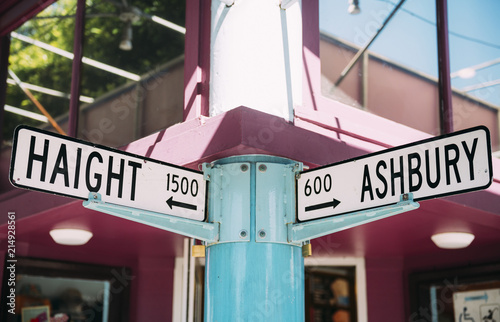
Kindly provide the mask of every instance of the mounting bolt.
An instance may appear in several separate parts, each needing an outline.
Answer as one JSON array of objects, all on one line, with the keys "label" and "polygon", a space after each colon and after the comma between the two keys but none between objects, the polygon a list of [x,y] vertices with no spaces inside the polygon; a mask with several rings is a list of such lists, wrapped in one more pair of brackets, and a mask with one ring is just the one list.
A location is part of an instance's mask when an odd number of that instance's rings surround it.
[{"label": "mounting bolt", "polygon": [[258,169],[260,170],[258,171],[265,172],[267,170],[267,166],[264,164],[260,164]]},{"label": "mounting bolt", "polygon": [[248,234],[246,230],[241,230],[239,233],[240,238],[246,238],[247,234]]},{"label": "mounting bolt", "polygon": [[403,193],[402,200],[404,201],[408,201],[409,200],[409,196],[406,192],[404,195]]},{"label": "mounting bolt", "polygon": [[93,198],[96,199],[98,198],[97,194],[93,194]]},{"label": "mounting bolt", "polygon": [[265,230],[260,230],[258,233],[260,238],[264,238],[266,237],[266,233]]},{"label": "mounting bolt", "polygon": [[248,171],[248,165],[246,164],[242,164],[240,167],[241,171],[244,172]]}]

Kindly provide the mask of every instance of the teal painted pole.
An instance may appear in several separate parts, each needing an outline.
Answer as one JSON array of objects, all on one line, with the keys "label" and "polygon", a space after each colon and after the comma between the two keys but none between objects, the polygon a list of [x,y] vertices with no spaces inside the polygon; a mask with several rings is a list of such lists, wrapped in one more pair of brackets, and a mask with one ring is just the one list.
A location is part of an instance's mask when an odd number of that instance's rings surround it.
[{"label": "teal painted pole", "polygon": [[204,179],[209,182],[207,200],[208,216],[207,221],[201,222],[181,217],[103,202],[99,193],[90,192],[88,200],[82,203],[85,207],[204,241],[206,262],[205,273],[205,321],[280,321],[293,322],[304,321],[304,261],[302,255],[302,245],[307,255],[311,250],[304,246],[313,239],[418,208],[419,204],[413,201],[412,193],[402,194],[397,204],[304,222],[296,224],[296,179],[302,171],[302,163],[283,158],[263,155],[250,155],[225,158],[208,164],[203,164]]},{"label": "teal painted pole", "polygon": [[209,222],[220,223],[219,242],[207,243],[206,252],[205,289],[205,321],[304,321],[304,261],[302,255],[301,244],[287,243],[287,224],[294,222],[295,212],[295,174],[302,169],[302,165],[294,161],[278,157],[255,155],[227,158],[203,166],[206,179],[210,181],[208,198]]}]

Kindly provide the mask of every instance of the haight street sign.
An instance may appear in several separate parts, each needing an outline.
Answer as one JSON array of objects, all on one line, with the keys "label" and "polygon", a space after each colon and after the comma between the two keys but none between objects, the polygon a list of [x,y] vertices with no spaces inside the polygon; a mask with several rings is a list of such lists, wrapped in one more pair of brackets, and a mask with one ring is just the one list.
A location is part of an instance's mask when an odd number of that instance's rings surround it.
[{"label": "haight street sign", "polygon": [[317,168],[302,172],[297,184],[297,214],[299,222],[398,203],[401,194],[412,192],[415,201],[468,192],[487,188],[492,183],[492,166],[489,130],[484,125],[450,134],[421,141],[367,155],[359,158]]},{"label": "haight street sign", "polygon": [[205,220],[206,184],[200,172],[136,155],[25,126],[20,126],[15,130],[10,173],[10,182],[17,187],[46,192],[81,199],[88,199],[90,191],[100,193],[103,202],[115,204],[201,221]]}]

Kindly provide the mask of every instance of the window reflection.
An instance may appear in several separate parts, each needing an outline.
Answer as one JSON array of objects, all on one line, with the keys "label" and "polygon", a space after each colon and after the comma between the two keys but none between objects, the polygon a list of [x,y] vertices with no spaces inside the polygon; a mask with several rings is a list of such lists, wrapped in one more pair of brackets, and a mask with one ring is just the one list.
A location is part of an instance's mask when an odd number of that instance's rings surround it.
[{"label": "window reflection", "polygon": [[[83,63],[81,75],[80,117],[77,137],[99,143],[114,146],[120,146],[169,126],[182,120],[183,96],[183,63],[185,24],[185,0],[156,1],[152,0],[121,1],[103,0],[87,0],[86,5]],[[59,0],[12,33],[10,67],[39,102],[63,129],[67,129],[67,119],[72,69],[72,58],[76,3],[72,0]],[[12,139],[13,129],[20,124],[54,128],[39,110],[14,81],[10,79],[7,95],[7,111],[3,128],[5,140]]]},{"label": "window reflection", "polygon": [[[320,0],[320,26],[321,34],[320,51],[322,67],[322,93],[328,97],[434,135],[440,134],[438,103],[438,65],[436,27],[436,9],[434,0],[407,0],[399,7],[400,1],[392,0],[358,1],[360,13],[349,14],[350,1]],[[500,3],[488,1],[491,5],[479,5],[466,1],[449,1],[449,21],[454,121],[454,129],[458,130],[482,124],[488,126],[491,131],[493,150],[499,150],[498,116],[500,80],[500,44],[494,32],[500,27],[500,23],[492,14],[500,9]],[[371,44],[344,77],[343,73],[356,56],[367,44]]]},{"label": "window reflection", "polygon": [[[455,91],[454,100],[454,117],[455,127],[459,129],[467,127],[471,124],[485,124],[491,131],[493,151],[499,151],[499,126],[498,111],[500,107],[500,42],[496,31],[500,26],[500,22],[497,18],[497,13],[500,9],[500,2],[491,0],[480,3],[474,3],[467,1],[448,1],[449,25],[450,62],[452,87]],[[460,96],[469,104],[464,104],[459,101]]]}]

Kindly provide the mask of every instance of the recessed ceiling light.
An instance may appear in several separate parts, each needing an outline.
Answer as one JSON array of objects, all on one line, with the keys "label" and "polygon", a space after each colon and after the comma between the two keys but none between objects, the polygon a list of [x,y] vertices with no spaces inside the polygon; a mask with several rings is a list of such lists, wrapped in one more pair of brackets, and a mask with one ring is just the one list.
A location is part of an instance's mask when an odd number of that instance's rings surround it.
[{"label": "recessed ceiling light", "polygon": [[83,245],[87,243],[93,235],[90,231],[79,229],[54,229],[49,232],[51,236],[56,243],[63,245]]},{"label": "recessed ceiling light", "polygon": [[439,247],[445,249],[458,249],[468,247],[471,243],[475,237],[473,234],[461,232],[450,232],[444,233],[436,234],[431,237],[432,241]]}]

